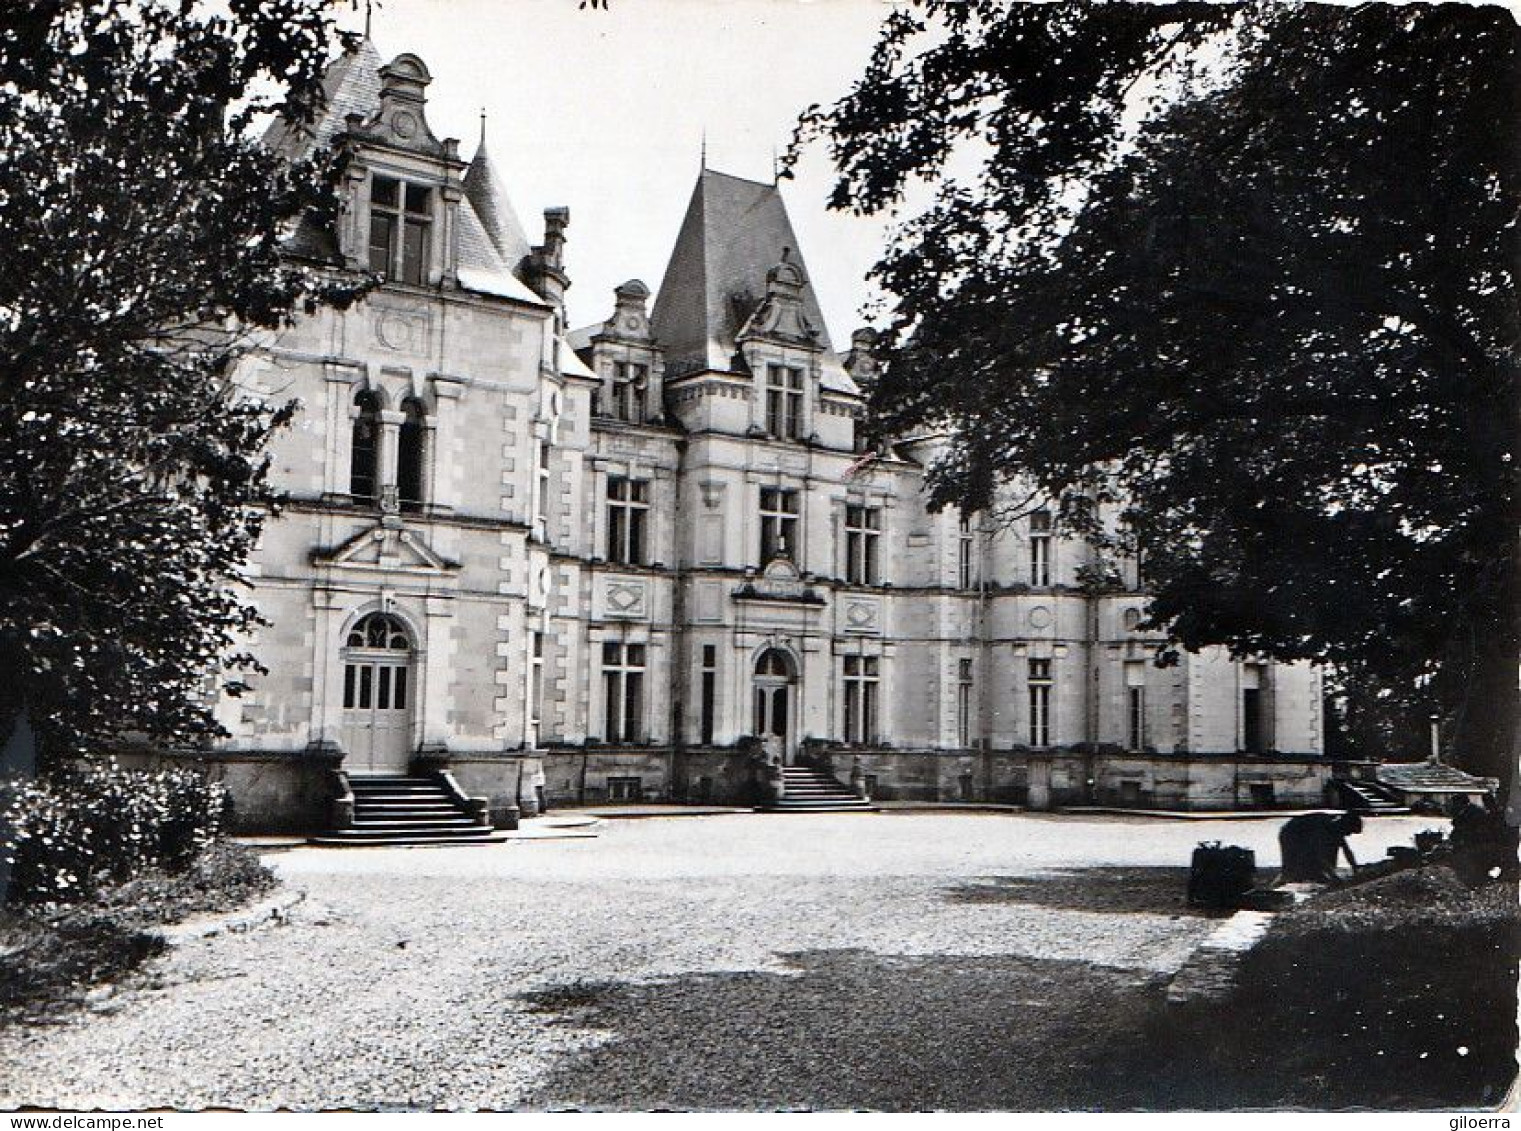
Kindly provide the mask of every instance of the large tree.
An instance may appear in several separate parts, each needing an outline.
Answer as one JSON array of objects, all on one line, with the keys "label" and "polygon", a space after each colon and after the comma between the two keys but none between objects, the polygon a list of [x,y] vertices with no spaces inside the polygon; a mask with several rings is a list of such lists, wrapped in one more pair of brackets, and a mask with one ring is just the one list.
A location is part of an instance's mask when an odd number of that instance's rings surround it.
[{"label": "large tree", "polygon": [[[804,117],[804,135],[825,135],[840,175],[831,204],[871,212],[893,204],[918,177],[939,185],[932,206],[904,225],[875,272],[893,302],[893,327],[870,405],[884,435],[944,426],[952,447],[931,478],[938,502],[981,507],[995,481],[1015,476],[1064,501],[1066,516],[1101,540],[1142,555],[1155,621],[1188,649],[1206,645],[1332,664],[1352,688],[1375,688],[1421,715],[1427,704],[1450,720],[1450,753],[1464,767],[1512,781],[1517,693],[1518,218],[1521,201],[1521,61],[1516,23],[1499,7],[1013,3],[997,0],[921,0],[889,17],[865,76],[843,101]],[[1123,517],[1118,537],[1093,526],[1094,500],[1111,500]]]},{"label": "large tree", "polygon": [[225,668],[230,679],[254,663],[237,645],[257,619],[235,580],[274,500],[266,480],[264,446],[289,411],[233,384],[235,363],[254,335],[321,301],[349,298],[349,287],[282,258],[281,241],[294,217],[337,207],[332,172],[316,163],[285,164],[252,137],[254,123],[271,113],[304,119],[320,99],[320,71],[340,42],[323,0],[228,0],[210,12],[192,0],[9,0],[0,13],[0,423],[0,741],[23,714],[47,751],[85,750],[125,731],[191,743],[217,730],[208,706],[207,676]]}]

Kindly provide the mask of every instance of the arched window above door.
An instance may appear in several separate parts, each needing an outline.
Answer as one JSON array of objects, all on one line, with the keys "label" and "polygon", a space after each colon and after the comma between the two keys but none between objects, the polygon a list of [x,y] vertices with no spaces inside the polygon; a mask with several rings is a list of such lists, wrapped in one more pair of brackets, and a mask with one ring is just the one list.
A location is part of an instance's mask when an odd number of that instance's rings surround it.
[{"label": "arched window above door", "polygon": [[376,612],[368,614],[355,623],[348,633],[347,644],[348,648],[358,648],[403,651],[411,651],[410,635],[400,621],[391,615]]},{"label": "arched window above door", "polygon": [[757,659],[754,672],[758,676],[768,676],[789,679],[793,676],[793,667],[786,653],[776,648],[770,648],[763,652]]}]

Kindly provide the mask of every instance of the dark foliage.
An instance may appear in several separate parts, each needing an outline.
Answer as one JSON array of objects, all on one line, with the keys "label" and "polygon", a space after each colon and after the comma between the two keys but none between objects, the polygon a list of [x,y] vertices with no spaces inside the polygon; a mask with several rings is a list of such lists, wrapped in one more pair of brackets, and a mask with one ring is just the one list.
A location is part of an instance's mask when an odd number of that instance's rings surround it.
[{"label": "dark foliage", "polygon": [[310,162],[285,165],[250,136],[254,121],[271,111],[301,119],[321,97],[318,80],[337,38],[324,0],[230,0],[221,16],[177,0],[23,0],[0,8],[0,334],[0,684],[0,737],[26,711],[44,748],[55,757],[126,730],[185,743],[214,732],[207,673],[257,667],[239,644],[258,619],[235,589],[237,573],[274,501],[266,480],[265,443],[290,411],[236,385],[232,374],[255,334],[321,302],[353,297],[347,286],[281,258],[281,238],[294,217],[336,208],[332,171]]},{"label": "dark foliage", "polygon": [[227,807],[225,791],[193,769],[179,768],[160,772],[123,771],[110,764],[93,762],[59,769],[37,781],[0,780],[0,856],[9,867],[7,888],[0,892],[0,902],[65,904],[91,900],[105,887],[130,880],[148,870],[183,870],[189,867],[223,830]]},{"label": "dark foliage", "polygon": [[[984,507],[994,481],[1013,477],[1062,502],[1064,517],[1108,549],[1142,555],[1155,621],[1186,648],[1223,643],[1238,651],[1332,663],[1344,676],[1370,734],[1387,718],[1445,713],[1458,761],[1509,783],[1516,715],[1518,358],[1517,214],[1521,199],[1521,136],[1492,124],[1516,120],[1521,80],[1516,23],[1501,7],[1010,3],[1000,0],[924,0],[890,16],[866,75],[846,100],[804,118],[802,136],[826,136],[840,174],[832,205],[870,211],[892,204],[917,176],[941,185],[932,208],[908,223],[875,272],[896,306],[872,409],[883,435],[947,428],[952,450],[931,479],[939,503]],[[976,178],[950,175],[958,149],[980,162]]]}]

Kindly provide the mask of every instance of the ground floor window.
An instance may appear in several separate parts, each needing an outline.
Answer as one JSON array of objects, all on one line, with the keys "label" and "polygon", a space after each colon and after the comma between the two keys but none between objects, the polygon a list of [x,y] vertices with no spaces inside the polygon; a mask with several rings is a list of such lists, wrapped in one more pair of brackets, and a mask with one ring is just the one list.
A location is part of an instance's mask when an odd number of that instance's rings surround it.
[{"label": "ground floor window", "polygon": [[602,659],[605,699],[604,739],[609,742],[635,742],[642,738],[644,729],[643,710],[643,690],[646,661],[646,645],[617,642],[604,642]]},{"label": "ground floor window", "polygon": [[1133,751],[1142,751],[1146,744],[1145,711],[1145,688],[1140,686],[1131,686],[1127,688],[1128,736],[1128,748]]},{"label": "ground floor window", "polygon": [[702,649],[700,720],[700,742],[705,745],[711,745],[714,740],[717,695],[716,646],[704,645]]},{"label": "ground floor window", "polygon": [[1052,682],[1051,659],[1033,658],[1029,660],[1028,675],[1029,717],[1029,741],[1031,746],[1039,748],[1050,746],[1051,741],[1051,704]]},{"label": "ground floor window", "polygon": [[847,743],[864,744],[875,742],[878,732],[879,661],[877,657],[865,656],[845,656],[844,661],[844,710],[843,729],[844,739]]},{"label": "ground floor window", "polygon": [[957,736],[958,745],[966,747],[971,745],[973,734],[973,661],[968,658],[958,660],[958,678],[956,712]]},{"label": "ground floor window", "polygon": [[528,703],[529,742],[531,748],[537,748],[540,743],[542,728],[543,679],[544,655],[544,632],[535,630],[531,632],[531,646]]}]

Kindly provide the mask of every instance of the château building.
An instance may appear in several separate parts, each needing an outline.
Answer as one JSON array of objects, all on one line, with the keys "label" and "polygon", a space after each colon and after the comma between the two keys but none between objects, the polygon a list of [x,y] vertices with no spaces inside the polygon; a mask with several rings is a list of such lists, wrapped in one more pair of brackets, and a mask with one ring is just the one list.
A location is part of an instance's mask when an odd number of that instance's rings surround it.
[{"label": "ch\u00e2teau building", "polygon": [[230,737],[203,758],[230,787],[244,827],[319,827],[327,821],[336,776],[446,769],[499,819],[565,804],[626,799],[747,803],[753,798],[758,750],[790,762],[819,753],[877,798],[1209,808],[1322,803],[1327,787],[1319,674],[1307,665],[1239,661],[1215,649],[1159,669],[1134,568],[1117,589],[1083,585],[1092,552],[1038,509],[1006,525],[926,508],[924,473],[943,445],[937,436],[903,437],[883,452],[863,452],[861,380],[871,373],[873,334],[857,330],[844,350],[832,342],[778,186],[701,170],[657,293],[633,279],[610,294],[605,322],[572,331],[565,323],[570,213],[549,208],[532,244],[482,143],[468,162],[427,123],[428,68],[412,54],[384,62],[369,41],[330,70],[327,114],[309,127],[273,129],[269,143],[292,155],[331,142],[345,154],[345,208],[335,230],[301,226],[290,254],[337,271],[375,272],[387,280],[358,306],[308,316],[247,361],[242,383],[303,406],[273,446],[273,475],[290,502],[268,527],[248,573],[267,625],[251,643],[269,672],[217,708]]}]

